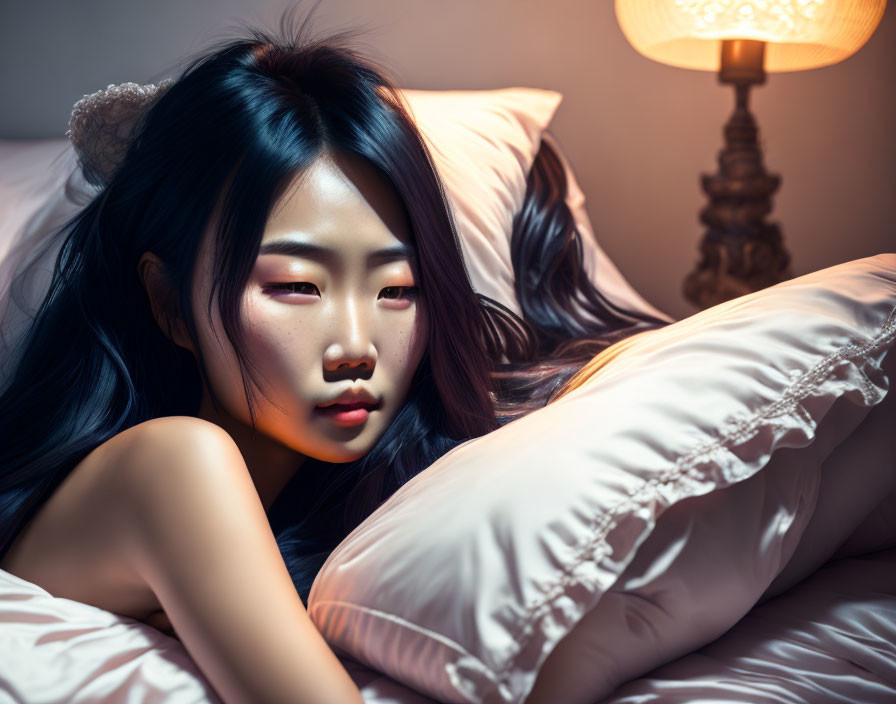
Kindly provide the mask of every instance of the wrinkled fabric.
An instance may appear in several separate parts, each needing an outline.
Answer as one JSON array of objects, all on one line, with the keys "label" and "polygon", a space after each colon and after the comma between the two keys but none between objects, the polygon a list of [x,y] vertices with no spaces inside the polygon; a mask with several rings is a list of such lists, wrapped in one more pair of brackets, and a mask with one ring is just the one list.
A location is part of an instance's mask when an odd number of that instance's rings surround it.
[{"label": "wrinkled fabric", "polygon": [[742,482],[676,503],[658,518],[656,525],[614,584],[553,650],[540,669],[531,695],[538,702],[562,701],[567,703],[590,704],[622,683],[701,646],[724,632],[751,608],[760,594],[790,559],[814,510],[820,484],[817,453],[782,450],[759,472]]},{"label": "wrinkled fabric", "polygon": [[[843,704],[847,702],[886,704],[896,701],[896,549],[832,563],[792,590],[760,607],[754,608],[720,640],[618,688],[600,704],[694,704],[701,701],[719,704]],[[219,701],[178,642],[147,626],[74,601],[52,597],[39,587],[0,569],[0,701],[4,704],[59,704],[102,701],[117,704],[188,702],[215,704]],[[340,660],[361,691],[365,704],[437,704],[432,700],[344,656]]]},{"label": "wrinkled fabric", "polygon": [[[737,484],[675,504],[660,516],[655,527],[615,584],[551,653],[539,671],[533,694],[537,701],[575,701],[588,704],[628,680],[711,641],[753,607],[766,584],[759,603],[797,584],[834,556],[858,555],[896,545],[896,524],[891,520],[896,504],[896,396],[890,392],[853,430],[848,406],[836,404],[817,428],[817,442],[808,448],[779,450],[760,472]],[[881,365],[890,380],[896,377],[896,354],[889,354]],[[838,433],[833,428],[850,434],[830,452],[823,442],[836,443]],[[559,698],[556,692],[573,681],[578,687]],[[819,456],[828,456],[818,469]]]},{"label": "wrinkled fabric", "polygon": [[56,597],[34,584],[0,569],[0,702],[20,704],[83,704],[99,702],[118,704],[156,703],[177,704],[219,704],[219,700],[180,642],[145,624],[77,601]]},{"label": "wrinkled fabric", "polygon": [[[79,602],[53,596],[39,586],[0,569],[0,704],[190,704],[221,704],[221,700],[179,641],[139,621]],[[339,658],[359,689],[366,704],[434,704],[432,700],[348,658]]]},{"label": "wrinkled fabric", "polygon": [[832,562],[796,587],[750,611],[733,629],[711,644],[618,688],[599,704],[694,704],[702,702],[717,704],[888,704],[896,702],[896,549]]},{"label": "wrinkled fabric", "polygon": [[[793,455],[782,467],[793,491],[757,491],[751,504],[767,523],[753,525],[731,556],[723,554],[731,529],[692,531],[683,542],[671,535],[657,557],[658,575],[685,544],[693,554],[665,587],[683,607],[655,626],[649,617],[640,621],[644,631],[656,628],[658,636],[629,644],[625,661],[604,660],[612,671],[595,673],[587,664],[567,670],[569,684],[548,701],[557,704],[577,704],[604,696],[619,677],[635,677],[722,635],[756,603],[789,559],[818,495],[812,488],[826,458],[886,396],[891,381],[880,366],[896,341],[896,253],[839,264],[719,305],[661,329],[640,334],[621,354],[591,371],[583,385],[554,402],[483,437],[457,447],[400,488],[333,551],[319,573],[309,596],[309,615],[328,642],[360,662],[435,699],[460,704],[521,704],[532,690],[548,656],[609,593],[669,507],[735,485],[770,467],[774,455]],[[719,556],[716,577],[730,598],[705,598],[706,610],[687,602],[688,586],[712,574],[712,564],[700,562],[698,536]],[[612,633],[591,632],[592,641],[628,636],[621,621]]]}]

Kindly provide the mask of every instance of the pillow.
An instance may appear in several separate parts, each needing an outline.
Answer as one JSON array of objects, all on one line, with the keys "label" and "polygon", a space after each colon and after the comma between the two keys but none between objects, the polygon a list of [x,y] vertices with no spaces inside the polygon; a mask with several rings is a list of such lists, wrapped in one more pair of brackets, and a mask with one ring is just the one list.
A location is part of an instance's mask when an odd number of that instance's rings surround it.
[{"label": "pillow", "polygon": [[546,129],[562,99],[562,95],[554,91],[517,87],[494,90],[434,91],[404,89],[402,93],[432,155],[437,169],[444,182],[457,224],[467,269],[475,290],[496,300],[520,315],[521,310],[515,296],[510,246],[513,218],[522,208],[528,175],[543,138],[557,152],[568,180],[566,201],[572,212],[581,236],[585,268],[592,282],[612,302],[621,307],[672,321],[669,316],[653,307],[634,290],[598,244],[585,208],[585,196],[559,143]]},{"label": "pillow", "polygon": [[893,703],[896,693],[896,549],[832,562],[782,596],[754,609],[718,640],[622,686],[599,704],[628,704],[652,702],[666,704],[849,704]]},{"label": "pillow", "polygon": [[541,137],[562,99],[562,95],[554,91],[525,88],[508,88],[488,91],[430,91],[406,89],[401,92],[432,156],[437,170],[444,183],[457,225],[466,266],[475,290],[494,299],[518,313],[521,309],[515,299],[510,251],[510,237],[514,215],[521,210],[526,188],[527,176],[540,145]]},{"label": "pillow", "polygon": [[[883,402],[875,406],[854,432],[829,455],[822,468],[819,494],[811,517],[797,551],[762,596],[763,601],[784,591],[800,582],[832,558],[852,557],[896,547],[896,524],[892,519],[896,503],[896,411],[896,394],[889,394]],[[896,354],[890,354],[881,365],[890,380],[896,376]]]},{"label": "pillow", "polygon": [[[634,676],[675,652],[693,648],[717,636],[742,616],[793,554],[819,489],[819,468],[826,457],[884,398],[890,383],[880,365],[896,339],[896,253],[845,262],[718,305],[664,328],[643,332],[604,351],[584,373],[581,385],[552,403],[481,438],[463,443],[403,486],[337,546],[319,572],[309,596],[308,614],[333,648],[441,702],[522,702],[533,690],[540,669],[557,644],[588,618],[603,624],[619,603],[607,594],[636,588],[653,570],[662,570],[680,554],[678,602],[686,608],[672,614],[673,640],[610,673],[572,668],[563,687],[553,687],[553,703],[595,701],[619,675]],[[738,538],[740,567],[729,558],[719,571],[709,618],[700,620],[700,581],[708,574],[700,553],[720,559],[729,538]],[[645,620],[614,624],[621,630],[653,629],[650,612]],[[729,510],[737,512],[717,533],[709,528]],[[611,633],[585,632],[594,642],[620,635],[616,627]],[[654,531],[668,509],[667,530]],[[746,521],[746,536],[738,537],[737,524]],[[725,585],[739,589],[729,603]],[[703,520],[704,529],[689,532],[691,524]],[[652,534],[671,536],[649,544]],[[692,587],[699,598],[686,601]]]},{"label": "pillow", "polygon": [[[896,394],[890,393],[865,416],[847,398],[839,397],[817,428],[815,440],[807,447],[778,449],[763,470],[740,483],[677,503],[664,512],[625,570],[600,601],[552,651],[539,671],[527,704],[562,701],[592,704],[619,685],[716,639],[737,623],[755,605],[797,584],[826,562],[862,518],[879,513],[880,497],[896,488],[896,441],[891,429],[896,426]],[[887,355],[881,366],[890,381],[896,373],[896,353]],[[896,529],[890,524],[887,532],[893,542]],[[568,682],[578,683],[575,690],[565,691]]]},{"label": "pillow", "polygon": [[95,191],[83,177],[70,142],[66,139],[18,142],[0,140],[0,211],[4,217],[0,219],[0,387],[9,371],[4,367],[12,355],[12,349],[20,335],[27,329],[49,285],[56,256],[61,245],[61,238],[54,236],[62,225],[80,209],[88,204]]}]

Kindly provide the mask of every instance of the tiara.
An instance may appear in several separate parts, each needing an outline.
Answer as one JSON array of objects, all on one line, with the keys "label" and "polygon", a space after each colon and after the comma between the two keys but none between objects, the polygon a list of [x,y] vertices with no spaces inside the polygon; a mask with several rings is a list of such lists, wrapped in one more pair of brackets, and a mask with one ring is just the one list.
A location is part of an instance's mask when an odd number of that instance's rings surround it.
[{"label": "tiara", "polygon": [[72,143],[86,180],[95,186],[103,187],[108,184],[124,157],[137,127],[151,105],[174,83],[173,79],[167,79],[157,84],[140,85],[132,82],[110,84],[107,88],[84,96],[74,105],[66,135]]}]

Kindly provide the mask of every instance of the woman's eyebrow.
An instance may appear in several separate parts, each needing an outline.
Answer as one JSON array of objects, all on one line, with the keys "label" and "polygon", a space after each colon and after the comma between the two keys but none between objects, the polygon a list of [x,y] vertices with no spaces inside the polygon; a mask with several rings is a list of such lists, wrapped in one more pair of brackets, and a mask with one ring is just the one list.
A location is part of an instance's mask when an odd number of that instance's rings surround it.
[{"label": "woman's eyebrow", "polygon": [[[316,244],[289,239],[280,239],[262,244],[259,250],[259,254],[275,254],[312,259],[324,264],[337,264],[339,257],[335,250]],[[380,249],[370,253],[367,258],[369,265],[376,265],[404,259],[411,261],[415,260],[413,249],[409,245],[402,243],[398,245]]]}]

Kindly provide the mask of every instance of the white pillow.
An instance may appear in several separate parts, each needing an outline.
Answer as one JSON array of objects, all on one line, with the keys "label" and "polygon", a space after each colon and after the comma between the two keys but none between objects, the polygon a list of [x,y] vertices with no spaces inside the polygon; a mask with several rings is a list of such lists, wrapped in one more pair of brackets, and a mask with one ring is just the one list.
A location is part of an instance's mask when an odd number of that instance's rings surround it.
[{"label": "white pillow", "polygon": [[12,349],[22,334],[28,327],[49,285],[55,259],[62,242],[56,235],[59,228],[90,201],[94,191],[84,178],[71,145],[67,139],[19,142],[0,140],[0,237],[0,387],[5,380]]},{"label": "white pillow", "polygon": [[[712,492],[717,494],[692,503],[713,512],[720,491],[763,472],[763,479],[727,495],[749,499],[754,508],[775,504],[752,514],[751,540],[767,535],[757,573],[730,604],[716,598],[708,624],[676,619],[677,640],[638,657],[641,664],[620,663],[627,676],[682,647],[694,648],[727,622],[732,625],[759,596],[790,556],[809,515],[799,502],[813,504],[821,461],[885,396],[890,382],[879,365],[896,339],[896,254],[882,254],[821,270],[718,305],[661,329],[642,333],[606,351],[603,364],[583,385],[553,403],[482,438],[461,445],[403,486],[335,549],[322,568],[309,594],[309,614],[332,647],[437,700],[448,702],[523,702],[548,655],[617,585],[630,590],[638,583],[618,581],[667,509]],[[595,701],[621,672],[596,673],[573,669],[565,685],[552,691],[554,703]],[[687,573],[701,547],[674,531],[676,544],[660,544],[647,565],[667,565],[681,552],[682,579],[706,577]],[[720,576],[747,574],[758,555],[740,554],[745,566],[729,563]],[[702,539],[721,539],[712,530],[701,530]],[[687,511],[678,518],[690,525]]]},{"label": "white pillow", "polygon": [[521,309],[515,299],[510,251],[510,239],[513,218],[521,209],[526,189],[527,176],[541,142],[541,137],[562,99],[562,95],[554,91],[526,88],[508,88],[488,91],[438,91],[406,90],[401,91],[432,155],[437,169],[443,181],[455,216],[466,266],[475,290],[496,300],[518,313]]},{"label": "white pillow", "polygon": [[[896,496],[896,413],[896,394],[889,394],[883,402],[874,407],[847,439],[835,448],[822,467],[821,482],[812,515],[796,552],[762,596],[763,601],[788,589],[804,579],[833,557],[851,557],[896,546],[896,523],[892,520]],[[881,364],[890,381],[896,376],[896,354],[891,354]]]},{"label": "white pillow", "polygon": [[[739,483],[677,503],[664,512],[625,570],[596,606],[560,641],[540,668],[527,704],[560,703],[592,704],[619,685],[716,639],[737,623],[757,603],[796,584],[829,559],[860,518],[873,514],[885,490],[896,488],[892,429],[896,420],[896,394],[890,393],[865,416],[847,397],[839,397],[817,428],[814,441],[807,447],[777,449],[764,469]],[[888,354],[882,366],[890,381],[896,371],[896,354]]]},{"label": "white pillow", "polygon": [[888,550],[856,558],[833,561],[782,596],[752,610],[739,623],[712,643],[624,685],[598,704],[798,704],[890,704],[896,700],[896,550]]},{"label": "white pillow", "polygon": [[572,212],[581,236],[585,269],[596,288],[618,306],[671,321],[671,317],[655,308],[636,292],[598,244],[585,207],[585,197],[559,142],[546,130],[562,99],[561,93],[549,90],[516,87],[494,90],[448,91],[402,90],[403,94],[432,155],[447,192],[456,219],[466,264],[474,289],[496,300],[520,315],[521,310],[515,296],[510,246],[513,218],[521,209],[526,190],[527,177],[543,139],[556,151],[565,171],[568,182],[566,201]]}]

